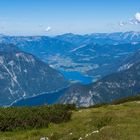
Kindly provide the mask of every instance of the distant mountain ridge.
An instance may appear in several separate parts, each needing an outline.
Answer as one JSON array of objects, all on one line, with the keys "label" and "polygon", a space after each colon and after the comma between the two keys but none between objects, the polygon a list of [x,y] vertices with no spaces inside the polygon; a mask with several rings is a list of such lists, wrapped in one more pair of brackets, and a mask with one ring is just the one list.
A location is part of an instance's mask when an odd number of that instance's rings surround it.
[{"label": "distant mountain ridge", "polygon": [[122,43],[120,44],[129,43],[135,43],[140,42],[140,32],[133,31],[130,31],[126,32],[122,32],[104,33],[94,33],[81,35],[79,34],[68,33],[60,35],[57,35],[53,37],[45,36],[12,36],[1,34],[0,35],[0,42],[3,43],[13,43],[13,44],[18,42],[33,41],[39,41],[43,38],[49,38],[61,41],[63,41],[78,45],[84,44],[88,44],[93,43],[101,45],[109,44]]},{"label": "distant mountain ridge", "polygon": [[70,42],[76,44],[87,44],[94,43],[102,45],[109,44],[119,44],[130,43],[134,42],[135,43],[140,41],[140,32],[130,31],[128,32],[123,32],[107,33],[95,33],[83,35],[74,34],[70,33],[65,34],[56,36],[55,38],[65,41]]}]

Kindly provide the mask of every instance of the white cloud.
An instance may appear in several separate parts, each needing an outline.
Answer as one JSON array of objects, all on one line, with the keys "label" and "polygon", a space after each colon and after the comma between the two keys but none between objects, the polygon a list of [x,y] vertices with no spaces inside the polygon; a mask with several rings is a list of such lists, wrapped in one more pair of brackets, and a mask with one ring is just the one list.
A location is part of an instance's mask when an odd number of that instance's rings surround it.
[{"label": "white cloud", "polygon": [[135,25],[139,24],[139,22],[135,21]]},{"label": "white cloud", "polygon": [[121,22],[120,21],[119,26],[132,25],[136,25],[140,24],[140,13],[138,11],[134,16],[134,18],[127,20],[129,21]]},{"label": "white cloud", "polygon": [[44,30],[47,32],[49,32],[52,28],[49,26]]},{"label": "white cloud", "polygon": [[136,24],[135,23],[134,21],[130,20],[128,23],[132,25]]},{"label": "white cloud", "polygon": [[119,26],[125,26],[127,24],[125,22],[121,22],[120,21]]},{"label": "white cloud", "polygon": [[135,25],[139,24],[138,23],[136,19],[130,19],[127,24]]},{"label": "white cloud", "polygon": [[135,19],[138,20],[136,21],[140,23],[140,13],[138,11],[135,15]]}]

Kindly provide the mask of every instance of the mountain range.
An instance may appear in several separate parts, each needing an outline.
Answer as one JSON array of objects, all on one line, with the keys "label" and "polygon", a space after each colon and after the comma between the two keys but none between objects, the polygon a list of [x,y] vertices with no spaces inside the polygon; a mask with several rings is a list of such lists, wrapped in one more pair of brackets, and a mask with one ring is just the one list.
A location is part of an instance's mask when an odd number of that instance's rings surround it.
[{"label": "mountain range", "polygon": [[[39,104],[50,103],[74,103],[78,106],[88,106],[101,103],[111,102],[116,99],[134,95],[140,92],[139,86],[140,86],[139,72],[140,68],[140,32],[127,32],[125,33],[111,33],[109,34],[105,33],[101,34],[101,33],[86,35],[65,34],[53,37],[41,36],[9,36],[1,35],[0,38],[1,45],[0,46],[0,87],[1,91],[0,100],[0,105],[20,104],[22,101],[22,105],[30,101],[29,105],[36,105],[40,99]],[[91,82],[85,85],[81,79],[78,73],[79,73],[83,76],[92,78]],[[75,72],[75,81],[71,81],[72,77],[71,72]],[[70,80],[65,76],[69,74]],[[81,83],[74,83],[78,81]]]},{"label": "mountain range", "polygon": [[69,34],[59,35],[54,37],[40,36],[7,36],[1,35],[0,40],[1,43],[10,43],[14,44],[19,47],[20,50],[33,54],[41,60],[48,64],[55,69],[60,71],[64,71],[69,74],[71,71],[75,72],[75,71],[87,76],[91,77],[94,81],[96,81],[100,79],[109,74],[113,73],[117,71],[117,69],[124,58],[133,53],[134,53],[140,49],[140,42],[139,44],[140,37],[140,33],[138,32],[119,32],[117,33],[98,33],[83,35],[78,35],[70,33]]}]

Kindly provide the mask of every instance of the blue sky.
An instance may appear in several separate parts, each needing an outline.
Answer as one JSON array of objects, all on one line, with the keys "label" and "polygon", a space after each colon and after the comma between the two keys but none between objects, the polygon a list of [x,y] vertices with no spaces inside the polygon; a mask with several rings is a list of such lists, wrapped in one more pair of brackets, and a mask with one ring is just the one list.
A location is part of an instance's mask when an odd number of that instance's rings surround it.
[{"label": "blue sky", "polygon": [[0,0],[0,33],[14,35],[50,35],[61,34],[70,32],[79,34],[83,34],[99,32],[108,32],[129,31],[140,31],[140,21],[135,24],[131,23],[135,21],[135,14],[140,12],[140,0]]}]

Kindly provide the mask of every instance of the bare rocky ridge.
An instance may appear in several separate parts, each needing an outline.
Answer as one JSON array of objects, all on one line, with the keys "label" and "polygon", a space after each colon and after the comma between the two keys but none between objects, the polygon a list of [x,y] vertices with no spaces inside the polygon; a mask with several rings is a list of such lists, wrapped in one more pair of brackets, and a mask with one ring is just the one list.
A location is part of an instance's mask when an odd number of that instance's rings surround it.
[{"label": "bare rocky ridge", "polygon": [[2,44],[1,46],[0,44],[0,106],[7,105],[9,105],[15,101],[24,98],[35,96],[40,94],[54,91],[54,92],[58,90],[63,88],[68,85],[68,83],[64,78],[62,74],[61,74],[57,71],[53,69],[48,65],[32,55],[15,49],[15,46],[13,50],[11,46]]}]

